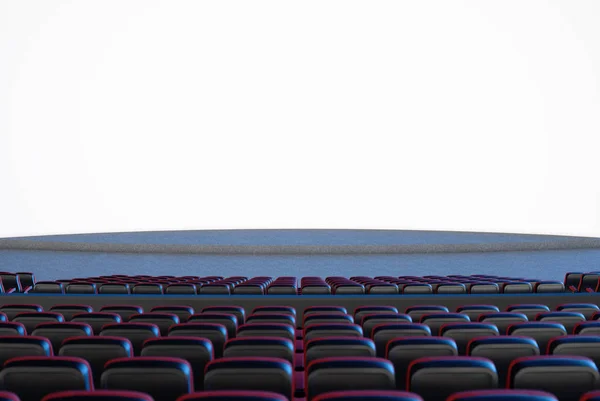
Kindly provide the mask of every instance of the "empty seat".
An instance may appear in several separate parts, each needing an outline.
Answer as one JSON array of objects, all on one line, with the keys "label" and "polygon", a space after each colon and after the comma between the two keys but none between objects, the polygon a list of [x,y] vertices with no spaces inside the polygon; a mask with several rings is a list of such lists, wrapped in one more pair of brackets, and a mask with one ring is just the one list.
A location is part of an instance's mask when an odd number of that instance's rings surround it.
[{"label": "empty seat", "polygon": [[600,321],[586,321],[576,325],[573,331],[573,334],[584,335],[600,335]]},{"label": "empty seat", "polygon": [[92,283],[84,282],[73,282],[67,283],[64,287],[65,289],[65,293],[70,294],[96,294],[98,290],[96,284]]},{"label": "empty seat", "polygon": [[463,314],[457,313],[436,313],[438,314],[424,315],[420,318],[420,323],[424,324],[430,327],[431,331],[433,335],[439,335],[440,331],[440,328],[444,325],[451,323],[462,323],[471,322],[468,316]]},{"label": "empty seat", "polygon": [[109,306],[104,306],[100,308],[100,312],[111,313],[118,314],[121,318],[123,322],[127,322],[131,316],[144,313],[142,306],[132,305],[111,305]]},{"label": "empty seat", "polygon": [[510,364],[507,384],[508,388],[539,390],[546,391],[553,394],[562,401],[578,401],[579,397],[585,393],[598,388],[600,377],[596,366],[591,359],[575,356],[560,356],[548,355],[544,356],[518,358]]},{"label": "empty seat", "polygon": [[305,315],[303,322],[303,328],[312,324],[327,323],[341,323],[354,324],[354,319],[350,315],[342,313],[314,313],[309,315]]},{"label": "empty seat", "polygon": [[53,312],[23,312],[25,313],[20,313],[15,316],[12,321],[19,323],[21,323],[25,326],[27,333],[31,333],[35,328],[38,324],[45,323],[51,323],[64,322],[64,318],[61,314]]},{"label": "empty seat", "polygon": [[128,391],[94,390],[96,391],[70,391],[53,393],[44,397],[42,401],[155,401],[148,395],[143,393],[130,391]]},{"label": "empty seat", "polygon": [[303,329],[303,337],[306,342],[317,338],[334,337],[363,337],[363,331],[361,327],[355,324],[333,323],[329,323],[325,324],[313,324]]},{"label": "empty seat", "polygon": [[2,391],[0,391],[0,401],[20,401],[19,397],[17,395],[10,392]]},{"label": "empty seat", "polygon": [[454,356],[458,355],[458,350],[454,340],[449,338],[437,337],[403,337],[390,340],[387,345],[386,358],[392,362],[395,368],[396,384],[398,389],[405,389],[409,364],[416,360],[425,357],[437,357]]},{"label": "empty seat", "polygon": [[413,321],[418,322],[420,321],[421,317],[425,315],[429,315],[439,313],[448,313],[449,311],[447,307],[439,305],[420,305],[416,306],[408,307],[404,312],[411,317]]},{"label": "empty seat", "polygon": [[564,326],[568,333],[572,333],[575,326],[579,323],[586,321],[585,317],[582,313],[576,312],[544,312],[546,313],[541,313],[536,316],[536,321],[545,322],[554,322],[562,324]]},{"label": "empty seat", "polygon": [[45,281],[39,281],[41,282],[36,282],[30,292],[30,293],[49,294],[64,294],[64,288],[63,284],[59,282]]},{"label": "empty seat", "polygon": [[375,345],[372,340],[366,338],[354,337],[328,337],[310,340],[305,344],[305,366],[307,366],[312,362],[321,358],[342,357],[376,357]]},{"label": "empty seat", "polygon": [[184,359],[189,363],[192,369],[194,386],[196,391],[201,391],[203,388],[205,366],[213,359],[213,347],[210,341],[204,338],[190,337],[164,337],[147,340],[143,345],[141,356],[146,357],[170,357]]},{"label": "empty seat", "polygon": [[226,329],[224,325],[213,323],[186,323],[172,326],[169,330],[168,337],[197,337],[206,338],[211,341],[215,358],[220,358],[223,353],[224,346],[228,338]]},{"label": "empty seat", "polygon": [[315,360],[308,365],[306,371],[306,388],[307,400],[312,400],[318,395],[334,391],[361,390],[394,390],[396,386],[394,372],[394,368],[390,361],[379,358],[337,357],[335,358],[325,358]]},{"label": "empty seat", "polygon": [[74,315],[70,322],[79,323],[84,323],[89,325],[92,329],[94,334],[97,335],[101,332],[102,328],[106,325],[120,323],[122,320],[121,316],[115,313],[95,312],[89,313],[83,313]]},{"label": "empty seat", "polygon": [[510,326],[519,323],[523,323],[529,321],[526,315],[521,313],[507,312],[500,312],[498,313],[494,312],[492,313],[485,313],[479,316],[479,322],[493,324],[498,328],[500,334],[507,334],[507,331]]},{"label": "empty seat", "polygon": [[207,391],[194,393],[180,397],[177,401],[289,401],[288,398],[283,395],[271,392],[243,390],[244,391],[236,390],[220,390],[215,391]]},{"label": "empty seat", "polygon": [[260,306],[253,309],[251,314],[254,315],[266,314],[279,313],[288,314],[296,316],[296,311],[293,307],[289,306],[279,305],[270,305],[268,306]]},{"label": "empty seat", "polygon": [[26,336],[17,336],[13,337],[0,337],[0,367],[8,360],[15,358],[33,356],[31,357],[53,356],[53,351],[52,346],[49,340],[43,337]]},{"label": "empty seat", "polygon": [[35,304],[27,304],[19,305],[11,304],[7,304],[0,307],[0,312],[6,314],[8,321],[12,321],[16,315],[21,313],[28,312],[42,312],[43,308],[39,305]]},{"label": "empty seat", "polygon": [[274,358],[256,358],[246,357],[244,358],[225,358],[215,360],[208,364],[205,371],[205,378],[204,385],[205,391],[226,390],[256,390],[272,392],[283,395],[291,401],[294,393],[293,372],[292,364],[282,359]]},{"label": "empty seat", "polygon": [[93,335],[92,328],[88,325],[83,323],[63,322],[54,323],[50,322],[51,323],[43,323],[38,325],[31,334],[34,336],[46,337],[51,343],[54,351],[57,354],[64,340],[71,337],[76,337],[89,336]]},{"label": "empty seat", "polygon": [[506,308],[506,312],[520,313],[524,314],[529,320],[533,321],[539,313],[550,312],[550,310],[548,306],[540,304],[520,304],[516,305],[512,305]]},{"label": "empty seat", "polygon": [[153,312],[149,313],[138,314],[130,316],[128,322],[133,323],[148,323],[156,325],[159,329],[162,336],[166,336],[168,333],[170,327],[180,323],[178,316],[174,314],[166,313]]},{"label": "empty seat", "polygon": [[198,291],[197,286],[191,283],[174,283],[176,284],[171,284],[166,287],[165,293],[171,295],[196,295]]},{"label": "empty seat", "polygon": [[388,391],[366,390],[355,390],[353,391],[337,391],[325,393],[318,396],[313,399],[315,401],[422,401],[422,398],[416,394],[400,391],[386,390]]},{"label": "empty seat", "polygon": [[101,336],[120,337],[127,338],[131,343],[133,347],[133,352],[135,356],[140,355],[143,343],[148,339],[155,338],[160,336],[160,329],[155,325],[147,323],[121,323],[119,324],[110,324],[103,327],[99,335]]},{"label": "empty seat", "polygon": [[304,317],[310,315],[314,314],[333,313],[338,313],[347,314],[347,310],[345,307],[332,305],[318,305],[305,308],[303,315]]},{"label": "empty seat", "polygon": [[494,305],[465,305],[457,308],[455,312],[469,316],[470,320],[475,322],[478,321],[479,316],[486,313],[490,313],[499,312],[499,308]]},{"label": "empty seat", "polygon": [[385,357],[387,344],[391,340],[398,337],[414,337],[431,336],[431,332],[429,327],[423,324],[415,323],[385,323],[376,326],[373,328],[371,336],[375,344],[378,357]]},{"label": "empty seat", "polygon": [[237,334],[238,337],[282,337],[291,340],[295,340],[295,328],[288,324],[266,323],[256,323],[254,324],[246,324],[239,327]]},{"label": "empty seat", "polygon": [[230,313],[210,312],[203,312],[201,313],[192,315],[188,320],[189,323],[216,323],[225,326],[227,330],[228,338],[232,338],[236,337],[236,333],[238,328],[238,322],[237,318],[234,314]]},{"label": "empty seat", "polygon": [[562,324],[546,322],[527,322],[525,323],[520,323],[513,325],[508,328],[507,334],[517,336],[532,337],[537,343],[541,354],[545,354],[547,349],[548,342],[555,337],[567,335],[566,330]]},{"label": "empty seat", "polygon": [[188,362],[182,359],[174,358],[148,357],[137,357],[135,358],[121,358],[107,362],[101,377],[101,385],[103,389],[137,391],[148,394],[156,401],[174,401],[180,396],[194,392],[192,373],[192,369]]},{"label": "empty seat", "polygon": [[296,320],[294,316],[290,314],[274,314],[276,313],[269,314],[263,313],[265,314],[250,315],[246,320],[246,324],[261,323],[276,323],[289,324],[296,327]]},{"label": "empty seat", "polygon": [[133,294],[146,294],[159,295],[164,293],[164,289],[162,285],[157,283],[140,283],[133,285],[131,290]]},{"label": "empty seat", "polygon": [[295,347],[293,341],[288,339],[276,337],[239,337],[227,341],[222,357],[260,357],[279,358],[294,364]]},{"label": "empty seat", "polygon": [[92,306],[87,305],[55,305],[50,308],[49,311],[59,313],[63,316],[65,321],[69,321],[76,315],[82,313],[89,313],[93,312]]},{"label": "empty seat", "polygon": [[508,390],[505,389],[501,390],[483,390],[453,393],[446,401],[558,401],[558,399],[552,394],[540,391],[522,390]]},{"label": "empty seat", "polygon": [[0,372],[0,389],[14,393],[23,401],[39,401],[48,394],[60,391],[77,390],[92,390],[93,386],[90,367],[85,361],[77,358],[59,357],[24,357],[10,360],[5,363],[3,368]]},{"label": "empty seat", "polygon": [[149,311],[152,313],[164,313],[173,314],[178,316],[180,323],[184,323],[194,314],[194,310],[191,306],[181,305],[168,305],[164,306],[158,306],[154,307]]},{"label": "empty seat", "polygon": [[107,283],[101,284],[98,288],[98,294],[118,294],[123,295],[130,294],[131,290],[128,284],[122,283]]},{"label": "empty seat", "polygon": [[0,337],[11,336],[22,336],[26,335],[26,331],[24,326],[20,323],[10,322],[0,322]]},{"label": "empty seat", "polygon": [[554,355],[564,355],[562,356],[574,355],[586,357],[594,361],[598,366],[600,363],[600,337],[596,336],[574,335],[569,336],[557,337],[550,340],[548,344],[547,354]]},{"label": "empty seat", "polygon": [[396,314],[398,313],[398,309],[392,306],[378,305],[372,305],[370,306],[362,306],[355,309],[354,314],[354,318],[355,322],[362,323],[362,318],[367,315],[380,314],[387,314],[391,313]]},{"label": "empty seat", "polygon": [[363,316],[360,322],[363,329],[364,335],[366,337],[371,338],[373,328],[377,326],[382,324],[393,323],[411,323],[412,320],[410,316],[406,314],[390,313],[377,313],[375,314],[368,314]]},{"label": "empty seat", "polygon": [[492,361],[496,367],[497,373],[501,384],[506,383],[507,373],[511,362],[518,358],[540,355],[540,350],[535,340],[529,337],[507,336],[486,337],[478,338],[471,340],[467,347],[467,355],[486,358]]},{"label": "empty seat", "polygon": [[72,337],[65,340],[57,354],[61,356],[82,358],[87,361],[91,368],[95,387],[100,388],[100,378],[106,363],[113,359],[129,357],[133,357],[133,348],[131,342],[125,338],[117,337]]},{"label": "empty seat", "polygon": [[407,381],[407,390],[417,393],[422,396],[425,401],[444,401],[453,393],[461,391],[469,391],[485,389],[494,389],[498,387],[498,379],[495,366],[492,362],[484,358],[464,357],[433,357],[419,359],[412,362],[408,368]]},{"label": "empty seat", "polygon": [[457,345],[459,354],[461,355],[465,355],[467,351],[467,346],[470,341],[476,338],[494,336],[499,336],[499,331],[495,325],[475,322],[471,322],[467,323],[452,323],[444,325],[440,328],[440,335],[446,337],[453,339]]},{"label": "empty seat", "polygon": [[222,313],[233,314],[237,319],[237,324],[240,325],[245,323],[245,311],[243,307],[235,305],[217,305],[213,306],[204,307],[201,311],[201,313]]},{"label": "empty seat", "polygon": [[558,306],[555,310],[562,312],[575,312],[580,313],[584,315],[585,319],[590,320],[594,314],[600,310],[600,309],[596,304],[582,303],[573,303],[571,304],[563,304]]}]

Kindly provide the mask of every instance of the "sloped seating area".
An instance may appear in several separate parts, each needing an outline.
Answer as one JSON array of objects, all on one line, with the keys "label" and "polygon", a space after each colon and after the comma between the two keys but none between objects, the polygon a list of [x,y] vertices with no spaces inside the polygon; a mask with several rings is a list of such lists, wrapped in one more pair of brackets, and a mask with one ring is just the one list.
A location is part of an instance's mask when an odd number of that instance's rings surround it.
[{"label": "sloped seating area", "polygon": [[[228,400],[391,400],[458,400],[482,397],[487,400],[515,397],[518,390],[541,390],[546,394],[523,393],[541,400],[575,400],[600,387],[600,376],[596,365],[600,360],[600,309],[597,304],[565,304],[554,308],[541,304],[513,305],[502,310],[496,305],[467,304],[452,310],[442,305],[414,305],[403,310],[383,305],[365,305],[352,310],[336,305],[314,305],[301,310],[285,305],[261,306],[248,310],[236,305],[209,306],[197,311],[186,305],[160,305],[148,310],[133,304],[108,304],[96,309],[88,305],[56,304],[45,310],[39,305],[21,303],[0,305],[0,390],[12,394],[0,395],[0,399],[38,401],[50,394],[65,390],[69,393],[51,395],[45,400],[72,399],[126,399],[166,401],[201,399]],[[504,392],[454,394],[459,392],[500,389]],[[106,392],[91,392],[95,388]]]}]

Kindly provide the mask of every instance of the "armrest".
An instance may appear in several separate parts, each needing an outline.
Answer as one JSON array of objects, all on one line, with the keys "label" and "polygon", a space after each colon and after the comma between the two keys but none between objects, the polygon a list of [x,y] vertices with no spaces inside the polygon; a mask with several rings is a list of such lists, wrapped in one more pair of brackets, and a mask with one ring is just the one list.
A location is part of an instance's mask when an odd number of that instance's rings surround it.
[{"label": "armrest", "polygon": [[6,292],[7,294],[11,294],[15,292],[15,288],[11,288],[7,291]]},{"label": "armrest", "polygon": [[32,286],[27,286],[29,287],[25,287],[23,290],[23,293],[29,293],[32,288]]}]

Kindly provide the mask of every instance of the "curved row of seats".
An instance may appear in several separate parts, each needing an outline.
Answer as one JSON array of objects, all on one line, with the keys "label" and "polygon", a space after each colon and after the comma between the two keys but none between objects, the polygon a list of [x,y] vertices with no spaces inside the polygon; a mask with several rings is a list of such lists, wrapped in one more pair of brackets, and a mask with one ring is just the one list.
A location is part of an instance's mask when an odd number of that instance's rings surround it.
[{"label": "curved row of seats", "polygon": [[[559,401],[554,394],[541,391],[506,389],[508,390],[483,390],[453,393],[445,401]],[[132,391],[91,390],[58,391],[45,395],[40,401],[155,401],[153,397],[145,393]],[[324,393],[314,398],[314,401],[424,401],[419,395],[411,392],[395,391],[351,390],[349,391],[337,391]],[[239,391],[234,390],[230,391],[214,391],[198,392],[182,395],[175,401],[287,401],[287,398],[277,393],[251,390]],[[579,401],[600,401],[600,391],[592,391],[582,395]],[[0,392],[0,401],[22,401],[16,394],[8,392]]]},{"label": "curved row of seats", "polygon": [[[198,276],[155,276],[139,275],[135,276],[119,275],[88,277],[36,282],[33,274],[0,272],[0,292],[12,293],[93,294],[130,294],[229,295],[314,295],[399,294],[483,294],[504,293],[508,294],[531,293],[561,293],[566,290],[562,282],[490,275],[481,275],[415,276],[385,276],[369,277],[365,276],[345,277],[303,277],[299,279],[295,277],[280,277],[276,278],[263,276],[251,278],[240,276],[229,277],[211,276],[202,277]],[[567,276],[571,283],[575,275]]]},{"label": "curved row of seats", "polygon": [[[236,357],[213,360],[204,365],[202,389],[196,389],[194,365],[199,355],[183,358],[156,356],[114,358],[104,364],[99,381],[99,388],[118,391],[124,390],[141,392],[149,395],[156,401],[174,401],[184,395],[199,391],[261,391],[278,394],[288,400],[302,398],[311,401],[330,392],[362,390],[379,391],[396,391],[398,385],[393,364],[388,360],[372,357],[329,357],[313,361],[302,375],[304,381],[305,393],[298,392],[298,376],[294,374],[292,365],[284,359],[267,357]],[[90,364],[83,358],[59,356],[32,356],[12,358],[6,361],[0,371],[0,390],[16,394],[22,401],[39,401],[48,394],[59,391],[90,391],[96,387]],[[486,358],[449,356],[420,358],[411,362],[407,369],[406,390],[417,394],[425,401],[444,401],[458,391],[495,390],[502,387],[494,363]],[[596,364],[588,358],[575,356],[518,357],[510,364],[505,388],[546,391],[562,401],[578,401],[584,394],[600,388],[600,376]]]}]

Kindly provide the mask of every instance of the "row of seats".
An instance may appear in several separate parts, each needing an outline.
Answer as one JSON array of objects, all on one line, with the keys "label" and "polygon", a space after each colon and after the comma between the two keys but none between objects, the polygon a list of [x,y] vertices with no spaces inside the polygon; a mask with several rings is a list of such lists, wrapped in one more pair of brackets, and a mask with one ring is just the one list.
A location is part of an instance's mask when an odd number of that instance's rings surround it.
[{"label": "row of seats", "polygon": [[[320,295],[335,294],[340,295],[373,294],[481,294],[504,293],[508,294],[529,293],[561,293],[566,291],[563,282],[491,275],[481,275],[415,276],[385,276],[369,277],[365,276],[345,277],[303,277],[299,279],[295,277],[256,277],[250,278],[242,276],[227,277],[213,276],[202,277],[198,276],[156,276],[138,275],[134,276],[118,275],[76,278],[36,282],[33,274],[0,272],[2,282],[1,291],[9,293],[98,294],[181,294],[196,295],[201,294],[232,295]],[[572,281],[574,276],[567,276]]]},{"label": "row of seats", "polygon": [[[343,356],[317,359],[307,366],[306,371],[296,375],[291,364],[284,359],[267,357],[235,357],[213,360],[204,365],[202,391],[262,391],[276,393],[288,400],[302,398],[311,401],[329,392],[361,390],[395,391],[398,385],[393,363],[381,358]],[[155,356],[125,357],[110,360],[104,364],[99,382],[101,389],[136,391],[150,395],[156,401],[175,401],[181,396],[196,392],[193,364],[199,359],[200,355],[187,355],[187,358]],[[24,401],[38,401],[52,392],[78,390],[89,391],[95,388],[91,365],[84,359],[75,357],[29,356],[6,360],[0,371],[0,390],[14,393]],[[494,363],[487,358],[446,356],[420,358],[412,361],[407,369],[405,390],[418,394],[424,401],[444,401],[454,393],[463,391],[492,390],[504,387],[500,382]],[[574,356],[538,356],[517,358],[510,363],[506,383],[507,388],[545,391],[552,394],[562,401],[578,401],[584,394],[600,388],[600,375],[594,362],[587,358]],[[303,392],[298,392],[299,378],[303,381]]]},{"label": "row of seats", "polygon": [[[508,389],[506,390],[481,390],[453,393],[445,401],[559,401],[553,394],[542,391],[520,390]],[[72,391],[62,391],[46,394],[40,401],[156,401],[151,396],[145,393],[133,391],[89,390],[76,390]],[[419,395],[414,393],[401,391],[351,390],[349,391],[337,391],[324,393],[314,398],[315,401],[424,401]],[[286,401],[287,398],[279,394],[271,392],[244,390],[245,391],[223,390],[190,393],[179,397],[176,401]],[[592,391],[582,395],[578,401],[600,401],[600,391]],[[22,401],[16,394],[8,392],[0,392],[0,401]]]}]

